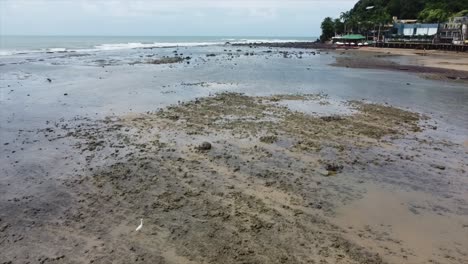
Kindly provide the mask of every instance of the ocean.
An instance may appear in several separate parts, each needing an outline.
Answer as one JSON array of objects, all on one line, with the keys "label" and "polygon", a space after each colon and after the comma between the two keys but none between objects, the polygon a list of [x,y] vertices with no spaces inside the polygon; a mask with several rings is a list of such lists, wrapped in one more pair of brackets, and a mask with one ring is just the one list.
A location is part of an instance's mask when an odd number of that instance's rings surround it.
[{"label": "ocean", "polygon": [[210,36],[0,36],[0,56],[5,56],[19,54],[50,52],[64,52],[68,51],[83,52],[90,52],[104,50],[118,50],[138,48],[153,47],[198,46],[221,45],[227,42],[234,43],[267,42],[291,42],[316,41],[317,37],[266,37],[258,36],[254,37],[240,36],[216,36],[218,37]]}]

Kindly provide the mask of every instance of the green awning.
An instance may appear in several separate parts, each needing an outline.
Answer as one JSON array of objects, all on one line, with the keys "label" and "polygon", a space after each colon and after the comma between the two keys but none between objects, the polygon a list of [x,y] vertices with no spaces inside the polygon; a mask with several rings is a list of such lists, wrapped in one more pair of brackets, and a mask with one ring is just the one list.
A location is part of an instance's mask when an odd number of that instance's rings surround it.
[{"label": "green awning", "polygon": [[345,35],[341,37],[341,39],[352,40],[359,40],[366,39],[366,37],[360,34],[348,34],[350,35]]}]

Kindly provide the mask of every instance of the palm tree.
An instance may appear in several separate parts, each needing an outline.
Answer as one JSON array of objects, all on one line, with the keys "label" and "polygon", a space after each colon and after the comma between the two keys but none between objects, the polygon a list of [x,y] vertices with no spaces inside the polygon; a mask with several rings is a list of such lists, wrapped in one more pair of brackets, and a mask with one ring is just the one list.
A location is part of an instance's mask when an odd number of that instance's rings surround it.
[{"label": "palm tree", "polygon": [[346,11],[348,12],[341,12],[340,17],[341,21],[342,20],[344,24],[344,32],[347,32],[347,23],[350,18],[350,11]]}]

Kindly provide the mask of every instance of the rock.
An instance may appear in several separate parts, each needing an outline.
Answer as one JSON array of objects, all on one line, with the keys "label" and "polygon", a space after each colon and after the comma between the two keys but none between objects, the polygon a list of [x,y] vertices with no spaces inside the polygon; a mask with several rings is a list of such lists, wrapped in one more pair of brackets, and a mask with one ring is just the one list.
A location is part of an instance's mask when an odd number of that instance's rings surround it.
[{"label": "rock", "polygon": [[259,138],[261,139],[259,139],[261,142],[271,144],[277,141],[277,136],[272,135],[270,136],[263,136]]},{"label": "rock", "polygon": [[343,118],[339,116],[324,116],[319,118],[326,122],[338,121],[343,120]]},{"label": "rock", "polygon": [[331,163],[325,165],[325,170],[319,170],[318,172],[324,176],[329,176],[334,175],[342,171],[343,167],[342,165],[339,165]]},{"label": "rock", "polygon": [[330,174],[331,173],[327,170],[318,170],[319,173],[324,176],[329,176]]},{"label": "rock", "polygon": [[0,228],[0,232],[3,232],[11,226],[9,224],[5,224],[1,227]]},{"label": "rock", "polygon": [[68,93],[64,93],[64,96],[68,96]]},{"label": "rock", "polygon": [[343,168],[343,166],[341,165],[339,165],[331,163],[332,164],[327,164],[326,166],[326,170],[334,172],[341,172]]},{"label": "rock", "polygon": [[212,147],[211,143],[207,142],[202,142],[198,147],[199,150],[210,150]]},{"label": "rock", "polygon": [[174,57],[165,57],[158,59],[151,60],[146,62],[148,64],[157,64],[155,65],[163,64],[167,64],[178,63],[184,61],[184,58],[176,56]]},{"label": "rock", "polygon": [[444,170],[447,168],[445,166],[441,165],[434,164],[430,166],[432,166],[432,167],[440,170]]}]

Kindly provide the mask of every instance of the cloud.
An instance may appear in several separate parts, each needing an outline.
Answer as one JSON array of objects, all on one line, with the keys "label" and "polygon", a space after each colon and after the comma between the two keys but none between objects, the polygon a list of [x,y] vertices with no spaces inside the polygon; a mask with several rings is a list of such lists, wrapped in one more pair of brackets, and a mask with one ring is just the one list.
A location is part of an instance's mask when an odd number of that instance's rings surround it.
[{"label": "cloud", "polygon": [[[0,34],[61,34],[65,31],[74,34],[178,34],[184,35],[199,34],[240,34],[241,30],[247,34],[285,34],[284,31],[306,34],[318,34],[321,20],[326,16],[338,16],[340,12],[347,10],[355,4],[358,0],[183,0],[0,0]],[[158,27],[148,27],[148,25],[158,25]]]},{"label": "cloud", "polygon": [[85,12],[91,14],[99,14],[105,16],[116,16],[120,17],[125,16],[131,17],[140,16],[147,16],[163,14],[171,14],[184,13],[191,11],[198,15],[202,12],[217,10],[226,10],[231,12],[231,14],[239,14],[257,17],[274,17],[279,11],[284,10],[322,8],[339,7],[344,3],[349,4],[357,1],[353,0],[248,0],[146,0],[0,0],[4,8],[19,9],[39,8],[49,6],[60,6],[64,9],[75,10],[80,9]]}]

